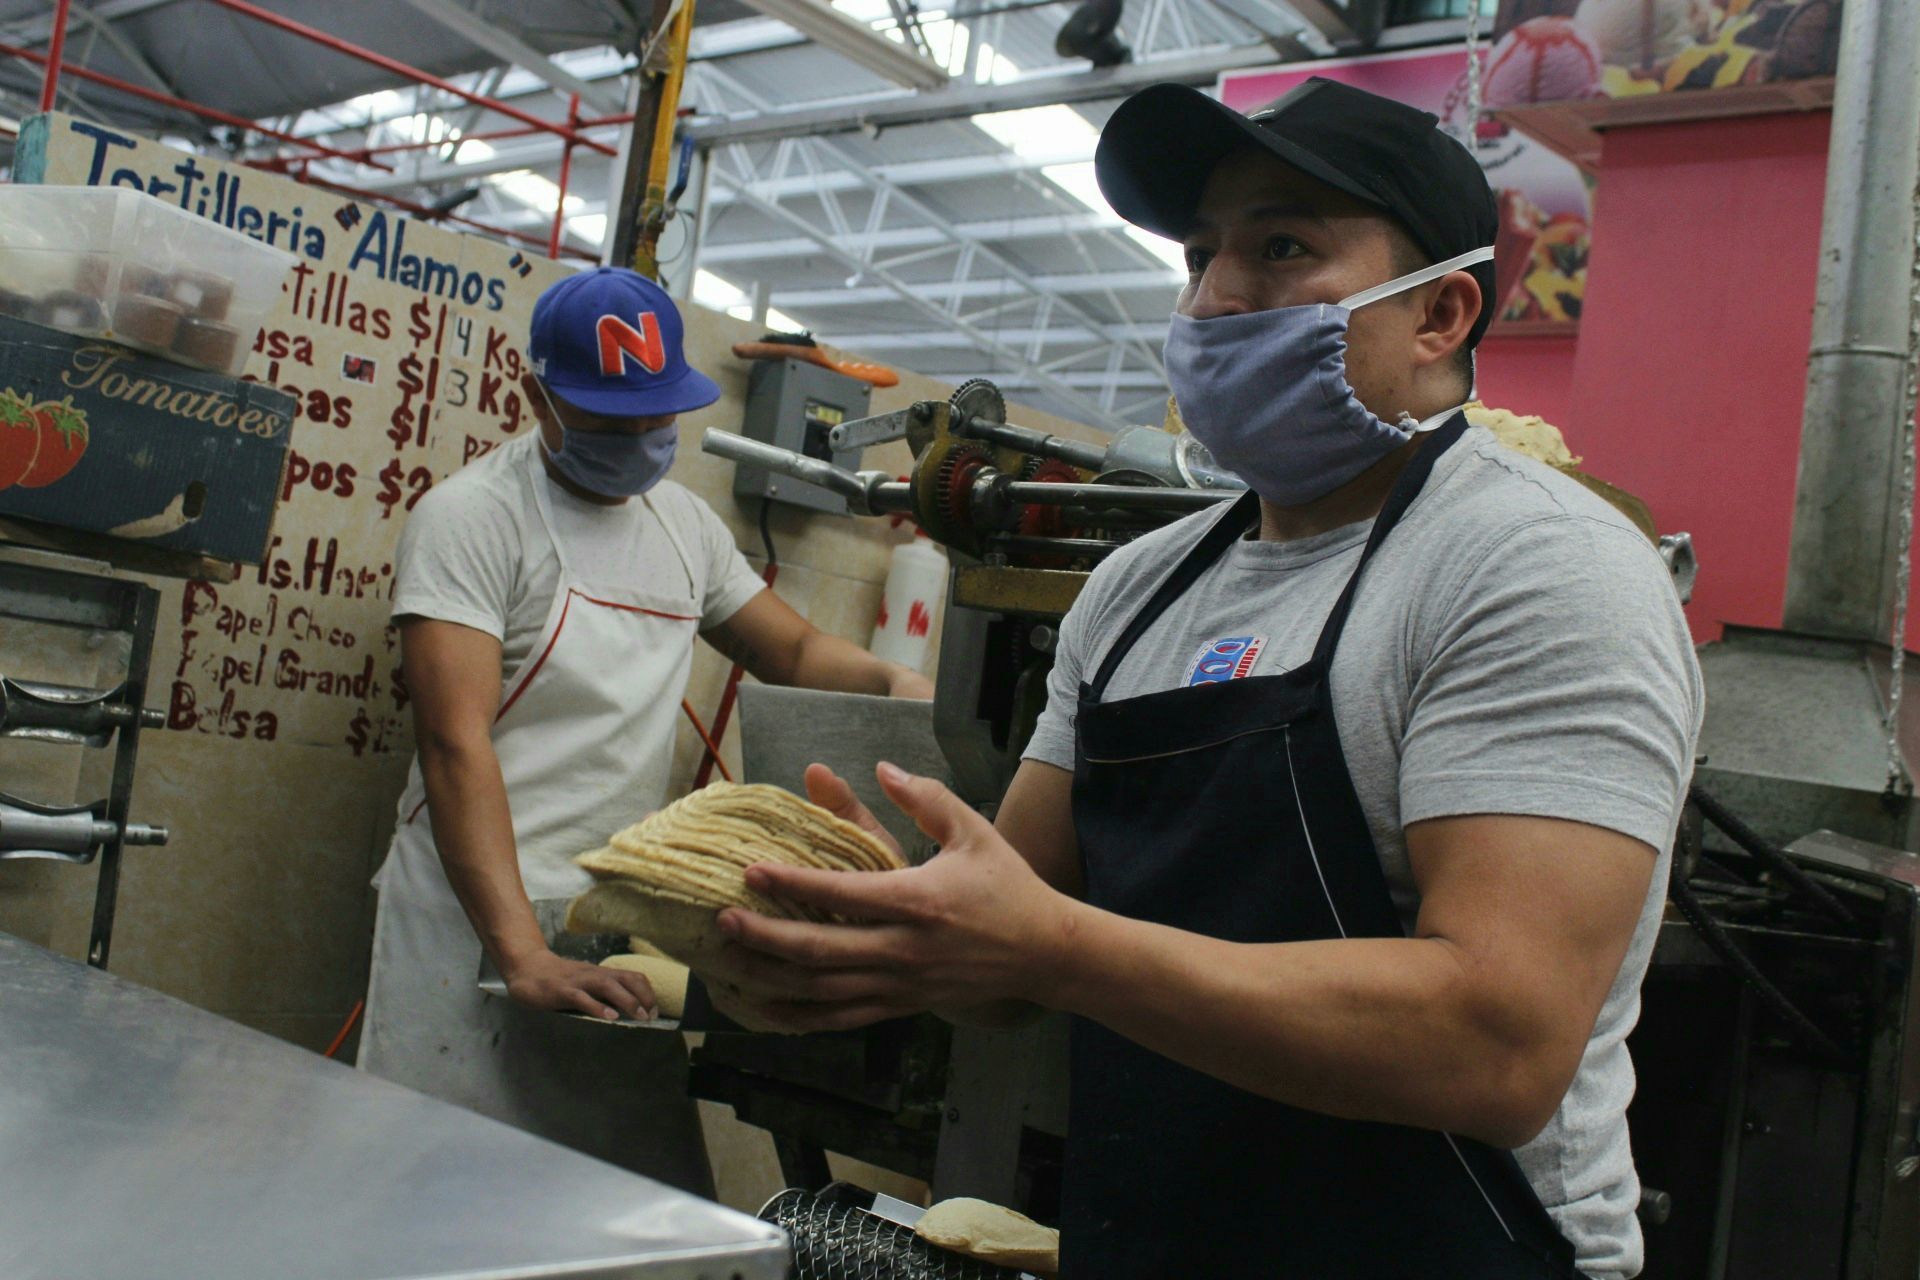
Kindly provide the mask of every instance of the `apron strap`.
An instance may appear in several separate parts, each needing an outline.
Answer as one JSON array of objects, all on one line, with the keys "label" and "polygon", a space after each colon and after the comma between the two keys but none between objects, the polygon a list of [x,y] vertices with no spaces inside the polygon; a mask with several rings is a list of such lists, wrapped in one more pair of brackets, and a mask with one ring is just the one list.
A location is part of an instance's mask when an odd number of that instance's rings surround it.
[{"label": "apron strap", "polygon": [[1107,653],[1088,690],[1092,698],[1099,700],[1119,665],[1138,640],[1172,603],[1186,592],[1201,575],[1259,519],[1259,497],[1250,490],[1229,504],[1228,508],[1174,569],[1135,615]]},{"label": "apron strap", "polygon": [[1457,413],[1443,425],[1433,430],[1430,437],[1416,452],[1396,480],[1376,520],[1362,553],[1361,559],[1329,615],[1317,642],[1311,661],[1322,670],[1330,662],[1350,611],[1359,584],[1368,563],[1419,495],[1437,462],[1462,436],[1470,424],[1463,413]]}]

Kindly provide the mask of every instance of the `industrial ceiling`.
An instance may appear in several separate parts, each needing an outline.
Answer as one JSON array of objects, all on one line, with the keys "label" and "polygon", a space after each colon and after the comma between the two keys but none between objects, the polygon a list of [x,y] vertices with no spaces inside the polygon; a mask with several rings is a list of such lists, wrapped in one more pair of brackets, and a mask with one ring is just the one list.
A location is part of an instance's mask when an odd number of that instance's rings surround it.
[{"label": "industrial ceiling", "polygon": [[[815,14],[828,0],[697,0],[691,66],[681,102],[697,152],[684,198],[660,245],[667,281],[678,294],[940,378],[990,377],[1028,403],[1099,426],[1158,420],[1166,392],[1158,348],[1181,276],[1173,246],[1119,223],[1093,186],[1091,156],[1099,126],[1127,91],[1161,79],[1211,85],[1220,70],[1461,38],[1466,0],[1127,0],[1116,35],[1128,58],[1105,68],[1055,50],[1064,25],[1085,4],[1072,0],[829,0],[849,36]],[[347,152],[436,141],[437,147],[382,153],[387,170],[326,158],[302,166],[310,177],[430,206],[457,205],[461,216],[543,239],[554,219],[564,141],[519,119],[281,30],[208,0],[74,0],[64,61]],[[585,119],[629,110],[635,64],[654,8],[652,0],[265,0],[259,7],[378,52],[542,121],[565,121],[574,94]],[[237,159],[288,157],[297,150],[268,136],[70,76],[61,81],[60,109]],[[0,0],[0,59],[0,115],[15,119],[35,109],[41,70],[53,11],[51,0]],[[615,158],[583,145],[571,158],[563,223],[566,252],[588,261],[600,255],[616,185]],[[589,135],[615,151],[623,129],[610,125]]]}]

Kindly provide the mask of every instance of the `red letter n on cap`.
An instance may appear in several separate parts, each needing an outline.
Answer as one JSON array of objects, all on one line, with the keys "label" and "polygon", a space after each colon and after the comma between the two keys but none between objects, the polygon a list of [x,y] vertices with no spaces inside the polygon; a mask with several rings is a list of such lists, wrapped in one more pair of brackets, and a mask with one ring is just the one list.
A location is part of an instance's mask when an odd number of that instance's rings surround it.
[{"label": "red letter n on cap", "polygon": [[602,315],[597,322],[600,372],[605,377],[620,377],[625,371],[625,358],[631,357],[650,373],[658,374],[665,368],[666,356],[656,315],[650,311],[637,316],[641,327],[637,330],[613,314]]}]

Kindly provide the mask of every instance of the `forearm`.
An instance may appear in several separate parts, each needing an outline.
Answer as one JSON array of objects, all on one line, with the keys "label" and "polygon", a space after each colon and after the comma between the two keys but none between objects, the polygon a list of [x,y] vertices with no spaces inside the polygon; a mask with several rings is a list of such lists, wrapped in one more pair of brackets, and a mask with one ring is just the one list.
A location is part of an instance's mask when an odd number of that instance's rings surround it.
[{"label": "forearm", "polygon": [[488,742],[469,745],[422,746],[420,759],[434,841],[449,881],[485,950],[504,973],[520,960],[548,949],[520,875],[507,794],[497,758]]},{"label": "forearm", "polygon": [[882,660],[850,641],[817,630],[810,633],[797,648],[786,683],[805,688],[884,696],[892,690],[894,678],[905,672],[906,668]]},{"label": "forearm", "polygon": [[1070,936],[1049,961],[1038,966],[1037,1000],[1092,1019],[1156,1052],[1251,1092],[1302,1108],[1347,1118],[1443,1130],[1506,1146],[1520,1146],[1551,1118],[1541,1099],[1559,1096],[1550,1082],[1555,1070],[1540,1046],[1480,992],[1469,963],[1457,947],[1440,939],[1353,939],[1262,945],[1236,944],[1073,905]]}]

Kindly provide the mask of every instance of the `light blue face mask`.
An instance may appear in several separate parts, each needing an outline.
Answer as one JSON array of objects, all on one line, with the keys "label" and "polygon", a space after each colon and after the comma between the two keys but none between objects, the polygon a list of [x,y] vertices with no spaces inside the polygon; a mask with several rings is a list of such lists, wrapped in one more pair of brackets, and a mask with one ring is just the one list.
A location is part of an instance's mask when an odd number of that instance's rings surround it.
[{"label": "light blue face mask", "polygon": [[[598,495],[613,498],[635,497],[645,493],[666,476],[674,459],[677,443],[677,424],[638,433],[577,431],[562,424],[563,448],[547,455],[563,476],[582,488]],[[561,421],[549,394],[548,403],[557,423]]]},{"label": "light blue face mask", "polygon": [[1164,351],[1167,375],[1182,418],[1195,439],[1264,498],[1283,507],[1304,504],[1330,493],[1412,438],[1415,432],[1441,425],[1446,415],[1429,423],[1385,422],[1362,405],[1347,381],[1345,359],[1351,312],[1494,256],[1490,245],[1429,266],[1353,295],[1336,304],[1310,304],[1204,319],[1174,316]]}]

